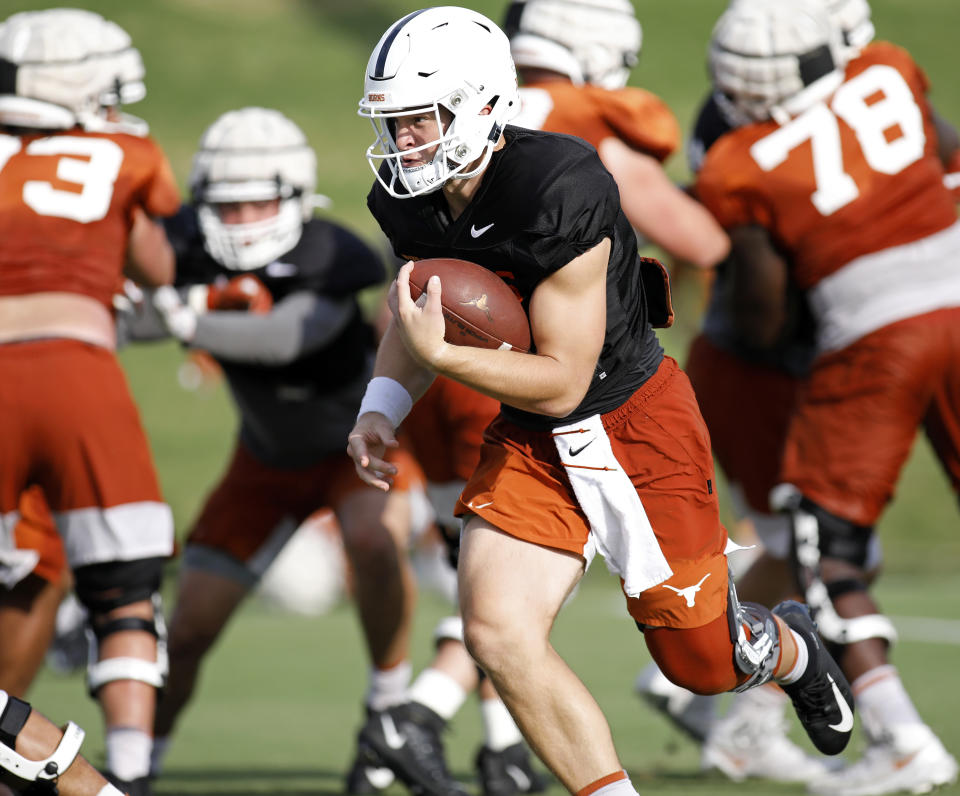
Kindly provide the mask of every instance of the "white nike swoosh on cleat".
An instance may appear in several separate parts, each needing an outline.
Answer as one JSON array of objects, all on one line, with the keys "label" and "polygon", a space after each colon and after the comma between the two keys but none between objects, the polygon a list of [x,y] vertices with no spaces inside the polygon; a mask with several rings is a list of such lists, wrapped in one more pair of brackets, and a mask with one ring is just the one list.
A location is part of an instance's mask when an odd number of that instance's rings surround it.
[{"label": "white nike swoosh on cleat", "polygon": [[522,769],[509,763],[505,768],[505,771],[518,787],[520,793],[524,793],[528,792],[532,784],[531,780]]},{"label": "white nike swoosh on cleat", "polygon": [[830,682],[836,700],[840,709],[841,714],[841,718],[838,724],[828,726],[838,732],[848,732],[853,729],[854,721],[854,717],[851,709],[846,700],[841,693],[832,676],[827,673],[827,677]]},{"label": "white nike swoosh on cleat", "polygon": [[477,238],[484,234],[487,231],[494,226],[495,222],[493,222],[483,227],[478,229],[475,225],[471,225],[470,233],[473,238]]},{"label": "white nike swoosh on cleat", "polygon": [[381,724],[386,744],[389,748],[397,750],[403,747],[405,743],[405,739],[398,731],[392,719],[389,715],[385,714],[381,716]]},{"label": "white nike swoosh on cleat", "polygon": [[378,790],[383,790],[393,784],[395,777],[392,770],[388,768],[365,768],[364,772],[368,781]]}]

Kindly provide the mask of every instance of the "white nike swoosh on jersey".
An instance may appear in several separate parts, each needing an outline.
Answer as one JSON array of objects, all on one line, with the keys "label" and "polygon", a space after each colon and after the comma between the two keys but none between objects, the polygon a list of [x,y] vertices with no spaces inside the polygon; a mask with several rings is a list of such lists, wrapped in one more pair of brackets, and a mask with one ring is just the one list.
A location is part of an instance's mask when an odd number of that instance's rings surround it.
[{"label": "white nike swoosh on jersey", "polygon": [[405,738],[398,732],[392,719],[389,715],[385,714],[381,716],[381,723],[386,744],[390,749],[399,749],[403,747],[405,743]]},{"label": "white nike swoosh on jersey", "polygon": [[468,504],[468,507],[477,510],[485,508],[492,505],[492,501],[480,504],[473,505],[475,504]]},{"label": "white nike swoosh on jersey", "polygon": [[848,732],[853,729],[854,719],[853,713],[847,702],[841,693],[832,676],[826,674],[829,680],[836,700],[840,709],[841,717],[839,724],[827,725],[838,732]]},{"label": "white nike swoosh on jersey", "polygon": [[487,231],[494,226],[495,222],[493,222],[479,229],[473,224],[470,231],[472,238],[477,238],[484,234]]},{"label": "white nike swoosh on jersey", "polygon": [[297,274],[298,270],[297,266],[293,264],[280,261],[274,261],[266,266],[266,274],[271,277],[276,278],[289,277]]}]

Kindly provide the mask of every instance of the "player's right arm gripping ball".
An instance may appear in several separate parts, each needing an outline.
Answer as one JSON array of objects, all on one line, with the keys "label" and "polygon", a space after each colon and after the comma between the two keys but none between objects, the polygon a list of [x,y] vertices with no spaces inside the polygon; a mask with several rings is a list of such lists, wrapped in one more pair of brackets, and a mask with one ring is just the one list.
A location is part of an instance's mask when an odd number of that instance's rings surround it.
[{"label": "player's right arm gripping ball", "polygon": [[436,274],[441,279],[442,295],[442,311],[446,322],[445,340],[452,344],[494,349],[507,348],[527,353],[531,346],[529,321],[520,300],[503,280],[493,272],[472,262],[449,258],[436,258],[416,262],[410,277],[411,298],[416,302],[425,290],[429,278]]}]

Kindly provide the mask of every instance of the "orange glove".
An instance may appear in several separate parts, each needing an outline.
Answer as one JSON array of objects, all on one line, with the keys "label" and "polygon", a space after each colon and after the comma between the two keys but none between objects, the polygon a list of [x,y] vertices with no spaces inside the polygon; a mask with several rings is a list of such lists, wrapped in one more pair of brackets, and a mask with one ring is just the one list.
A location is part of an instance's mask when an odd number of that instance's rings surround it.
[{"label": "orange glove", "polygon": [[221,311],[247,311],[255,313],[268,313],[272,307],[273,301],[271,293],[257,277],[249,274],[237,276],[222,284],[216,284],[210,285],[207,295],[207,309]]}]

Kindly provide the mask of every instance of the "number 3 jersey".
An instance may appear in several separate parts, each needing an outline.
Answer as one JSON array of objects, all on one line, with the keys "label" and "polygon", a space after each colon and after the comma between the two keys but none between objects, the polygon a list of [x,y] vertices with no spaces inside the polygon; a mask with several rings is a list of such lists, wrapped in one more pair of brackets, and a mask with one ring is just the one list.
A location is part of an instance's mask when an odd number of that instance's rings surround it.
[{"label": "number 3 jersey", "polygon": [[123,133],[92,133],[77,129],[55,134],[34,133],[19,136],[0,134],[0,295],[20,295],[45,292],[67,292],[88,295],[109,307],[125,263],[128,236],[132,221],[132,208],[139,205],[151,216],[173,215],[180,203],[178,190],[166,157],[152,139]]},{"label": "number 3 jersey", "polygon": [[707,154],[696,184],[697,194],[726,228],[757,223],[771,230],[775,241],[792,253],[798,284],[806,289],[859,256],[926,237],[953,224],[957,218],[954,202],[942,183],[943,169],[938,156],[932,109],[926,99],[928,79],[906,51],[889,43],[877,42],[848,64],[844,83],[827,103],[817,105],[782,127],[771,121],[737,129],[720,138]]}]

